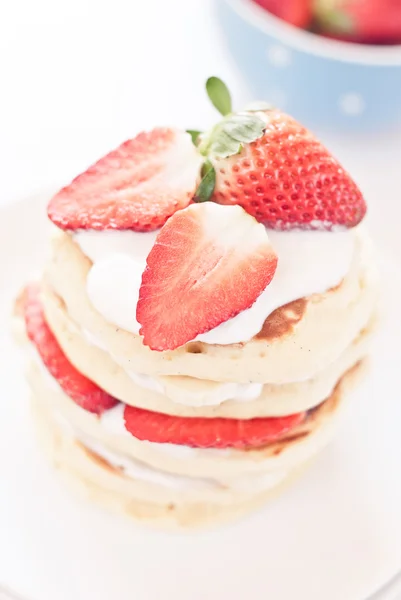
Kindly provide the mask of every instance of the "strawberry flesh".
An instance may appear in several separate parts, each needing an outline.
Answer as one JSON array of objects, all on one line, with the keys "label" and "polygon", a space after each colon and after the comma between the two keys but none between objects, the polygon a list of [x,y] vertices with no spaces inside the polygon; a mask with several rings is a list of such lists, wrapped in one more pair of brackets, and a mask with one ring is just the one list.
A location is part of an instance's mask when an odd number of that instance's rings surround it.
[{"label": "strawberry flesh", "polygon": [[277,441],[303,422],[306,416],[304,412],[283,417],[259,418],[244,420],[217,418],[200,418],[171,416],[126,405],[124,411],[125,428],[137,439],[158,443],[168,443],[200,448],[234,448],[239,449],[260,447]]},{"label": "strawberry flesh", "polygon": [[277,263],[277,258],[269,242],[265,229],[239,207],[222,207],[210,202],[194,205],[173,215],[161,230],[147,259],[147,266],[143,274],[136,314],[137,320],[141,325],[140,333],[143,337],[144,344],[157,351],[172,350],[192,340],[198,335],[214,328],[251,306],[273,278]]},{"label": "strawberry flesh", "polygon": [[64,392],[77,404],[82,408],[93,413],[99,414],[115,406],[119,401],[102,390],[98,386],[83,375],[71,364],[63,352],[54,335],[51,331],[45,319],[43,308],[40,299],[40,286],[31,283],[26,289],[24,295],[24,316],[27,335],[35,347],[44,365],[52,377],[54,377]]},{"label": "strawberry flesh", "polygon": [[187,206],[191,202],[197,185],[201,160],[187,133],[176,130],[160,128],[141,133],[135,138],[124,143],[118,148],[101,159],[54,196],[48,206],[48,215],[55,225],[64,230],[90,229],[95,230],[115,229],[120,230],[150,231],[160,228],[173,213]]}]

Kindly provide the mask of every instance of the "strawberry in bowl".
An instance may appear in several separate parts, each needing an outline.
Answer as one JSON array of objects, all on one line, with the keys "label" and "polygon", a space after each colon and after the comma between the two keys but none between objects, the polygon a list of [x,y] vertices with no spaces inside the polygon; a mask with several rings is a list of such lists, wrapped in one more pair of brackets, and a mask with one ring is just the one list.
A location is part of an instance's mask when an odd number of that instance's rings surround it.
[{"label": "strawberry in bowl", "polygon": [[312,31],[318,34],[331,37],[334,39],[365,44],[401,44],[401,6],[398,0],[251,0],[271,14],[294,26]]},{"label": "strawberry in bowl", "polygon": [[257,4],[267,11],[285,21],[295,26],[307,29],[312,21],[312,0],[252,0]]}]

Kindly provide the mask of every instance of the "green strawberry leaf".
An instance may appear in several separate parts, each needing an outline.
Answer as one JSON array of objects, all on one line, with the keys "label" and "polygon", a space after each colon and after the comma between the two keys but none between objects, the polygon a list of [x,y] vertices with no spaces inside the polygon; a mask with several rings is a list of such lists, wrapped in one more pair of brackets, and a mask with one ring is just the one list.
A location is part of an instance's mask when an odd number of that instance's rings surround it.
[{"label": "green strawberry leaf", "polygon": [[207,93],[212,103],[217,110],[224,116],[232,112],[232,105],[230,93],[227,87],[223,81],[217,77],[213,76],[208,79],[206,83],[206,87]]},{"label": "green strawberry leaf", "polygon": [[222,80],[217,77],[210,77],[206,83],[206,87],[208,95],[213,104],[224,117],[208,134],[202,136],[201,140],[197,137],[196,139],[199,144],[199,152],[209,158],[225,158],[236,154],[240,152],[244,144],[253,142],[263,136],[266,127],[264,119],[257,115],[256,111],[265,110],[272,107],[265,104],[249,111],[245,111],[237,113],[232,113],[232,107],[230,94],[226,86]]},{"label": "green strawberry leaf", "polygon": [[244,112],[231,115],[228,119],[226,119],[223,125],[223,131],[229,135],[232,138],[240,142],[249,143],[257,139],[262,136],[265,128],[265,122],[255,115]]},{"label": "green strawberry leaf", "polygon": [[265,122],[255,114],[243,112],[229,115],[216,125],[208,136],[203,138],[199,150],[203,155],[214,158],[224,158],[239,153],[243,144],[252,142],[263,136],[265,129]]},{"label": "green strawberry leaf", "polygon": [[195,146],[197,146],[197,143],[198,139],[202,132],[200,131],[188,129],[188,130],[185,131],[189,134],[190,134],[192,141]]},{"label": "green strawberry leaf", "polygon": [[194,200],[196,202],[204,202],[210,200],[211,197],[214,191],[216,179],[216,174],[215,170],[213,166],[208,159],[203,165],[201,171],[202,179],[195,193]]},{"label": "green strawberry leaf", "polygon": [[324,31],[339,34],[346,34],[355,33],[356,29],[356,25],[351,13],[344,8],[344,11],[339,7],[338,3],[327,3],[327,0],[315,0],[315,15],[317,23]]},{"label": "green strawberry leaf", "polygon": [[351,16],[345,12],[339,11],[332,11],[324,20],[324,25],[331,31],[341,34],[349,34],[355,32],[355,24]]},{"label": "green strawberry leaf", "polygon": [[212,137],[208,146],[207,155],[212,157],[225,158],[232,155],[239,153],[241,149],[242,145],[239,140],[235,139],[222,129],[218,133],[218,134]]}]

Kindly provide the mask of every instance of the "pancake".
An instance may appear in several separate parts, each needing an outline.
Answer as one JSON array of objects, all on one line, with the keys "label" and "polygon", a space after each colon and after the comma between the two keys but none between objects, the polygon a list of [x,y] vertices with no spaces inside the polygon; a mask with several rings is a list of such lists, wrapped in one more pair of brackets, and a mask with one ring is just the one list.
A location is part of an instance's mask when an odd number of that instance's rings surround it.
[{"label": "pancake", "polygon": [[[226,484],[243,475],[291,470],[309,459],[329,442],[335,430],[345,404],[344,399],[361,371],[360,362],[344,375],[329,398],[309,413],[306,420],[278,441],[260,448],[240,450],[232,449],[201,449],[140,441],[126,431],[119,416],[118,426],[115,421],[99,417],[82,409],[68,397],[38,361],[31,361],[28,378],[34,396],[46,407],[48,412],[70,427],[73,432],[77,432],[86,439],[94,440],[103,447],[123,456],[134,459],[161,471],[181,475],[211,479]],[[114,415],[111,411],[106,411],[107,417]]]},{"label": "pancake", "polygon": [[119,366],[107,352],[90,343],[79,328],[69,316],[63,303],[53,294],[48,291],[45,296],[46,316],[48,323],[69,361],[81,372],[107,392],[123,402],[141,408],[177,416],[194,417],[218,417],[248,419],[257,417],[282,416],[307,410],[319,404],[331,393],[340,377],[367,354],[375,322],[374,317],[367,326],[333,363],[309,380],[281,385],[266,384],[262,387],[257,398],[237,401],[227,400],[220,404],[209,406],[192,406],[193,398],[206,401],[211,392],[217,393],[222,384],[211,381],[179,376],[160,376],[155,383],[163,389],[164,394],[138,385],[129,373]]},{"label": "pancake", "polygon": [[132,518],[146,524],[171,529],[196,528],[220,524],[237,518],[260,507],[286,489],[303,471],[305,467],[294,471],[274,487],[246,498],[240,495],[234,496],[229,504],[222,504],[199,500],[195,502],[181,497],[175,502],[167,502],[165,497],[156,490],[152,499],[146,500],[137,496],[135,486],[121,472],[117,472],[78,442],[61,430],[57,425],[41,407],[34,397],[32,405],[36,428],[41,444],[53,466],[81,493],[89,500],[97,503],[105,508]]},{"label": "pancake", "polygon": [[[182,375],[207,380],[244,383],[253,382],[281,384],[309,379],[336,360],[352,342],[367,324],[374,310],[377,294],[377,283],[376,272],[370,260],[370,244],[361,228],[355,232],[356,239],[355,254],[350,271],[338,287],[322,294],[306,298],[303,308],[283,307],[271,315],[260,334],[247,343],[226,346],[192,342],[173,351],[155,352],[144,346],[140,337],[110,324],[93,308],[86,294],[86,279],[91,263],[70,236],[64,233],[56,233],[52,243],[52,256],[45,272],[46,289],[44,295],[46,312],[46,298],[55,293],[65,304],[68,313],[81,329],[88,331],[101,347],[105,348],[124,369],[150,375]],[[289,325],[284,329],[283,322]]]}]

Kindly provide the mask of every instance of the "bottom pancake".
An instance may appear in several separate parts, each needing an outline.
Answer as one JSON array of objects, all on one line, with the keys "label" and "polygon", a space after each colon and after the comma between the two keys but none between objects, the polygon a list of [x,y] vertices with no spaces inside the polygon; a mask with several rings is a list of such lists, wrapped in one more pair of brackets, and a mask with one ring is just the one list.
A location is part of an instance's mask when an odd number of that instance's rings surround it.
[{"label": "bottom pancake", "polygon": [[[283,488],[301,472],[319,450],[329,442],[335,430],[332,426],[337,420],[339,409],[346,391],[361,371],[360,363],[342,378],[333,395],[317,409],[311,412],[309,419],[289,437],[264,449],[248,451],[214,452],[214,460],[218,457],[219,468],[205,472],[205,466],[214,463],[209,450],[195,450],[196,455],[180,459],[189,475],[184,476],[172,472],[167,455],[159,451],[157,468],[135,452],[135,458],[125,456],[110,449],[110,438],[100,439],[94,436],[97,429],[84,432],[58,411],[60,407],[54,404],[55,395],[40,394],[37,385],[30,379],[34,391],[33,402],[34,414],[40,437],[53,464],[71,480],[79,484],[89,497],[107,506],[136,518],[159,526],[182,527],[198,527],[231,520],[260,506]],[[289,467],[288,461],[272,470],[266,454],[273,460],[297,448],[304,448]],[[244,469],[245,465],[253,466],[258,452],[266,456],[257,471]],[[224,465],[233,467],[236,462],[242,463],[240,472],[224,472]],[[65,397],[68,405],[82,414],[86,412]],[[128,434],[124,438],[146,447],[147,443],[140,442]],[[36,376],[45,375],[36,367]],[[88,418],[96,420],[96,416],[86,413]],[[230,463],[231,456],[235,455],[234,464]],[[189,452],[195,449],[177,448]],[[200,473],[198,464],[203,462],[202,468]],[[55,381],[54,392],[58,389]],[[166,463],[170,470],[165,470]]]},{"label": "bottom pancake", "polygon": [[188,528],[198,528],[221,524],[238,518],[260,507],[266,502],[274,498],[296,480],[305,469],[306,465],[294,470],[272,488],[244,498],[240,493],[230,504],[224,505],[207,501],[189,501],[165,502],[155,494],[153,501],[137,497],[130,489],[130,482],[125,475],[112,467],[59,427],[34,397],[32,404],[35,425],[41,444],[52,464],[79,492],[83,493],[88,500],[93,501],[114,512],[123,514],[141,522],[158,527],[173,529]]}]

